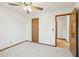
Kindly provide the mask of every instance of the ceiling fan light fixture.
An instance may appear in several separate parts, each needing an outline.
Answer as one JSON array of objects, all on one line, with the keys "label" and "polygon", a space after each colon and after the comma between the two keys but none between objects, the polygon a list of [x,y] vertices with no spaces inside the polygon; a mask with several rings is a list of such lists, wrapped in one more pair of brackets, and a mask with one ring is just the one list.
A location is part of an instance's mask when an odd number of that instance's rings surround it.
[{"label": "ceiling fan light fixture", "polygon": [[34,5],[30,2],[19,2],[15,3],[8,3],[9,5],[14,6],[23,6],[23,9],[28,13],[29,13],[33,10],[31,9],[34,9],[42,11],[43,9],[43,8],[36,6],[32,6]]},{"label": "ceiling fan light fixture", "polygon": [[27,8],[27,9],[30,13],[32,11],[31,6],[28,5]]},{"label": "ceiling fan light fixture", "polygon": [[30,13],[32,10],[30,6],[28,5],[26,6],[24,6],[24,10],[28,12],[26,13]]}]

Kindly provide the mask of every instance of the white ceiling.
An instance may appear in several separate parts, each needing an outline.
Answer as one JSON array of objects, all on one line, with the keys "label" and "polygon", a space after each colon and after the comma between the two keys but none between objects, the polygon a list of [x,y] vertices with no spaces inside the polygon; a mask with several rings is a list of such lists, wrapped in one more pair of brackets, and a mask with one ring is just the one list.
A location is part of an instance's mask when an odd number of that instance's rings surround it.
[{"label": "white ceiling", "polygon": [[[32,2],[33,5],[41,7],[44,9],[42,12],[45,12],[52,10],[58,10],[68,8],[66,9],[71,8],[77,3],[75,2]],[[19,7],[14,6],[16,7],[10,6],[8,4],[8,2],[2,2],[4,3],[0,2],[0,5],[8,6],[9,7],[17,11],[18,12],[25,14],[27,12],[22,9],[24,8],[17,6]],[[41,12],[42,11],[35,11],[37,12]],[[33,12],[33,11],[32,10],[32,12]]]}]

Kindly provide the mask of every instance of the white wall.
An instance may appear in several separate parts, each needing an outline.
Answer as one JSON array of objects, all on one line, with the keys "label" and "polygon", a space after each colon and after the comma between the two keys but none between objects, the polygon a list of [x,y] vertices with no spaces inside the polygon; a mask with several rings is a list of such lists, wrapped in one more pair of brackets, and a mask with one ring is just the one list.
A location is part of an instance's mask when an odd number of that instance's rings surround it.
[{"label": "white wall", "polygon": [[32,29],[31,31],[32,27],[32,25],[31,21],[32,23],[31,19],[31,15],[27,14],[29,15],[25,15],[27,16],[26,19],[27,17],[26,22],[26,40],[32,41]]},{"label": "white wall", "polygon": [[[32,18],[39,18],[39,42],[42,43],[53,45],[55,45],[55,15],[67,13],[69,13],[69,12],[68,8],[67,10],[65,9],[61,9],[63,10],[57,10],[45,12],[40,13],[42,12],[37,12],[29,14],[28,16],[28,20],[26,22],[26,26],[27,24],[26,28],[28,28],[26,32],[27,34],[28,39],[26,39],[32,41],[32,28],[31,30],[32,26]],[[54,31],[51,30],[54,29]]]},{"label": "white wall", "polygon": [[0,5],[0,49],[4,48],[16,43],[26,40],[26,38],[25,35],[26,37],[25,30],[25,15],[21,15],[21,14],[8,7],[7,7]]},{"label": "white wall", "polygon": [[68,15],[67,18],[67,38],[66,38],[68,42],[70,38],[70,27],[69,29],[70,25],[70,15]]}]

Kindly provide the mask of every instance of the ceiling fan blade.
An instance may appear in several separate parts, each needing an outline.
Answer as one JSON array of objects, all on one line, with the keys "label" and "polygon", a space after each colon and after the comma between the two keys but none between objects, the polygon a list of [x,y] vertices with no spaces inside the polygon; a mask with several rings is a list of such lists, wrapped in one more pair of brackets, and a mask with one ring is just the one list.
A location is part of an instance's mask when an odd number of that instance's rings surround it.
[{"label": "ceiling fan blade", "polygon": [[14,6],[20,6],[20,4],[16,3],[8,3],[9,5]]},{"label": "ceiling fan blade", "polygon": [[32,6],[32,8],[39,10],[43,10],[43,8],[35,6]]}]

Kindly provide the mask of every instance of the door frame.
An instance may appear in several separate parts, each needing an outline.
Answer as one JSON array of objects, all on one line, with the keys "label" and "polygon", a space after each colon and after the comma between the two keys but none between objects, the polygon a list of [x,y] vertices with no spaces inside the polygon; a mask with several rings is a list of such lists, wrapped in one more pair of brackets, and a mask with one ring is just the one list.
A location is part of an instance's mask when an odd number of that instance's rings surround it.
[{"label": "door frame", "polygon": [[70,15],[72,14],[70,13],[65,13],[67,14],[63,14],[55,15],[55,48],[57,45],[57,17],[65,16]]},{"label": "door frame", "polygon": [[[73,14],[72,13],[69,13],[65,14],[60,14],[55,16],[55,30],[56,28],[55,35],[55,48],[57,45],[57,17],[69,15]],[[78,20],[76,20],[76,40],[77,38],[76,42],[77,40],[76,45],[76,57],[78,57]],[[76,18],[78,19],[78,14],[77,12]],[[75,7],[75,9],[76,9],[76,8]],[[70,25],[69,24],[69,26],[70,26]],[[69,30],[70,30],[70,29],[69,28]]]}]

